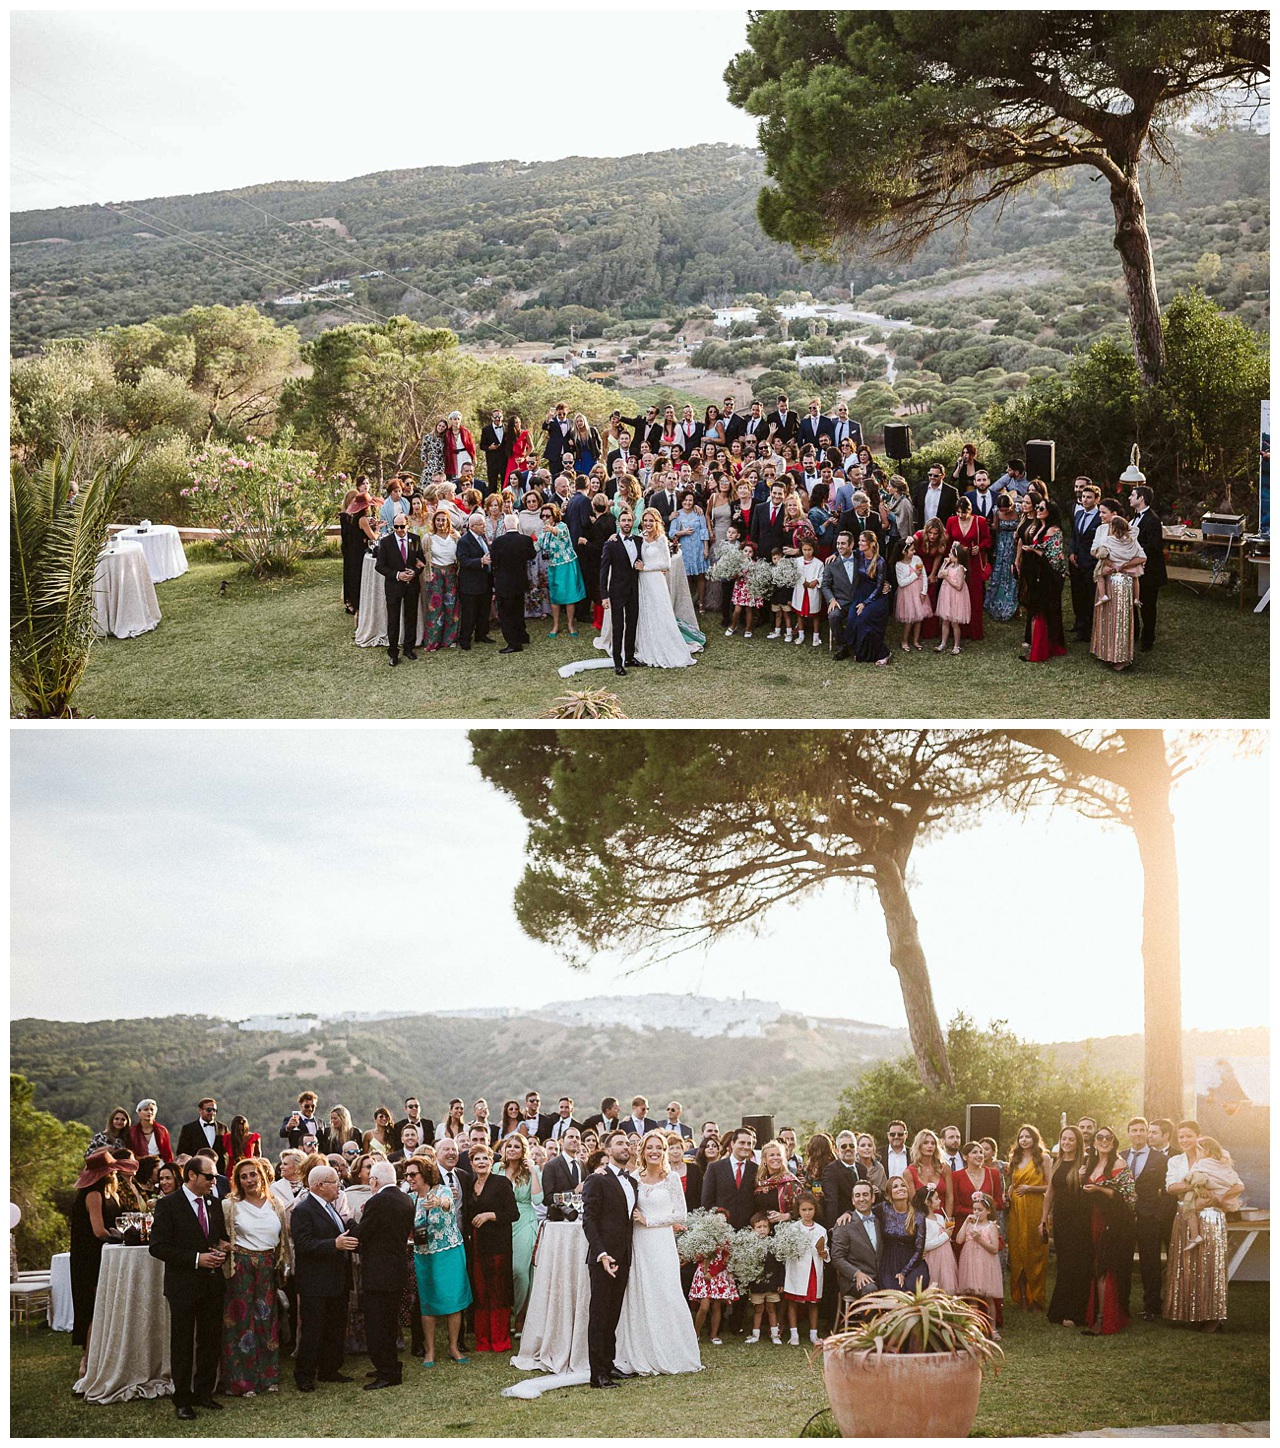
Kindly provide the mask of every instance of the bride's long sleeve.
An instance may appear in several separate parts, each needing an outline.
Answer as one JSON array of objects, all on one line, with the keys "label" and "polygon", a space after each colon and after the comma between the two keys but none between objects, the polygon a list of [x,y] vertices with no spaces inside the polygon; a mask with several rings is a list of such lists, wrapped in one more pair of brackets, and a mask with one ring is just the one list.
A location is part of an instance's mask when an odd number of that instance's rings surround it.
[{"label": "bride's long sleeve", "polygon": [[687,1219],[687,1208],[678,1173],[668,1173],[665,1182],[669,1199],[666,1209],[657,1215],[646,1214],[646,1226],[651,1227],[671,1227],[678,1224],[683,1224]]}]

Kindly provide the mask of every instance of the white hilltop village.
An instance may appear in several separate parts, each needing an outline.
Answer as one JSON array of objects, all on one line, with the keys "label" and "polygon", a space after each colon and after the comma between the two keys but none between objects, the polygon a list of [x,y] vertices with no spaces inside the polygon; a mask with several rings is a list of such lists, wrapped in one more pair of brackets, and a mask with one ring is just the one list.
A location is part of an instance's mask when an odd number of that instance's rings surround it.
[{"label": "white hilltop village", "polygon": [[580,1000],[549,1003],[541,1007],[480,1007],[430,1012],[406,1011],[359,1012],[351,1011],[322,1016],[257,1014],[234,1023],[239,1031],[305,1033],[338,1023],[368,1022],[422,1015],[456,1019],[510,1020],[519,1017],[551,1021],[568,1026],[617,1027],[642,1032],[648,1030],[676,1030],[697,1038],[760,1038],[785,1018],[793,1022],[803,1021],[807,1028],[889,1036],[900,1033],[898,1028],[850,1020],[805,1015],[785,1010],[779,1003],[748,998],[720,999],[691,995],[656,993],[636,996],[597,996]]}]

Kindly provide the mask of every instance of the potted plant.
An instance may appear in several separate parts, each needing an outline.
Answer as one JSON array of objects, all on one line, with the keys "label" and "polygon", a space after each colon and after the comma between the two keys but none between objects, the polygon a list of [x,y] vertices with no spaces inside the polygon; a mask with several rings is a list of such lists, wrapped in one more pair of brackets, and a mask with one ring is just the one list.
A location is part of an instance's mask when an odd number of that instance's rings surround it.
[{"label": "potted plant", "polygon": [[976,1415],[983,1371],[987,1366],[998,1372],[1003,1350],[987,1336],[988,1321],[984,1312],[971,1302],[931,1287],[912,1291],[883,1290],[861,1298],[855,1327],[826,1338],[823,1344],[825,1386],[833,1414],[843,1437],[967,1437]]}]

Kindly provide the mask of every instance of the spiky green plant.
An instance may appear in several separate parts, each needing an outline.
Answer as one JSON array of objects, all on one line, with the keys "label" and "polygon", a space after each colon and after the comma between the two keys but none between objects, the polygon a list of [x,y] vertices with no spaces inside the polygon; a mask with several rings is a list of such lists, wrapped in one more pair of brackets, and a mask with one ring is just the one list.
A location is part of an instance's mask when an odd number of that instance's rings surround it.
[{"label": "spiky green plant", "polygon": [[936,1353],[964,1353],[976,1359],[984,1370],[989,1366],[997,1374],[1003,1359],[1002,1349],[987,1336],[988,1320],[986,1314],[971,1301],[946,1294],[936,1287],[917,1288],[912,1292],[884,1290],[859,1298],[855,1327],[824,1339],[824,1351],[867,1352],[903,1354]]},{"label": "spiky green plant", "polygon": [[94,637],[93,590],[97,562],[121,487],[137,459],[139,448],[131,444],[80,488],[73,502],[68,500],[76,470],[76,452],[57,453],[34,473],[15,463],[11,467],[10,521],[11,631],[10,650],[12,687],[27,700],[29,714],[36,717],[69,718],[72,700],[86,670]]},{"label": "spiky green plant", "polygon": [[556,698],[543,717],[558,719],[627,719],[618,697],[610,691],[601,688],[589,689],[569,690]]}]

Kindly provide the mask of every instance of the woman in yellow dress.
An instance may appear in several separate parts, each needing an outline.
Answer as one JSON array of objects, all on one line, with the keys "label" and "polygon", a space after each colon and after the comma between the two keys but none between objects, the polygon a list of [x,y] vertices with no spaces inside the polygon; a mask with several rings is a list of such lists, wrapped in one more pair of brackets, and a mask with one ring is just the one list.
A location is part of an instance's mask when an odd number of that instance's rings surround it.
[{"label": "woman in yellow dress", "polygon": [[1025,1123],[1019,1129],[1007,1168],[1008,1190],[1007,1236],[1011,1299],[1020,1306],[1043,1310],[1045,1306],[1048,1245],[1041,1235],[1042,1207],[1052,1166],[1038,1129]]}]

